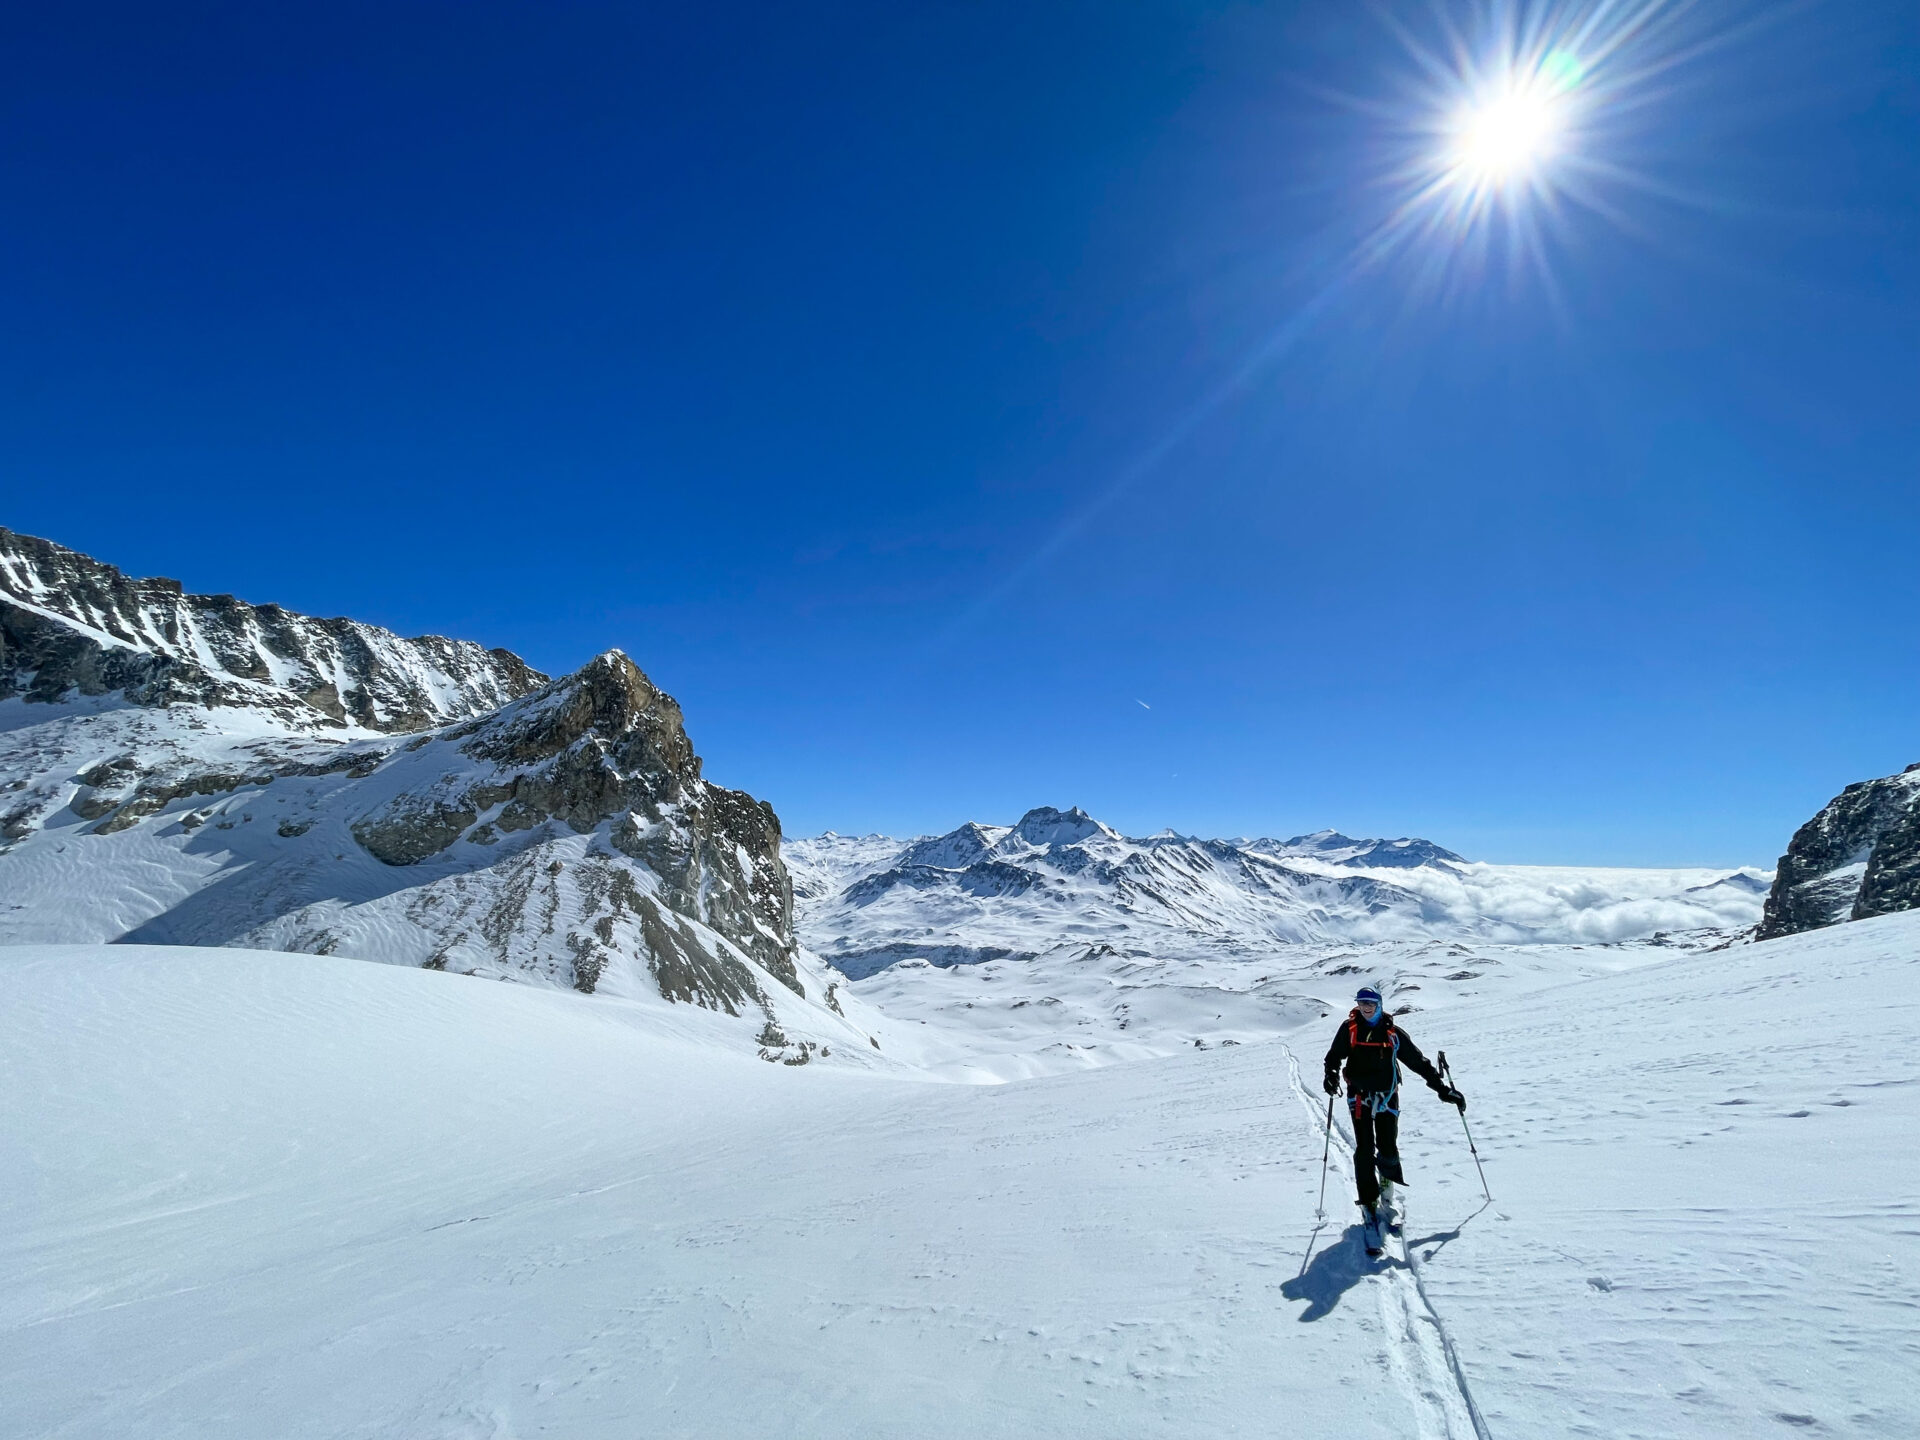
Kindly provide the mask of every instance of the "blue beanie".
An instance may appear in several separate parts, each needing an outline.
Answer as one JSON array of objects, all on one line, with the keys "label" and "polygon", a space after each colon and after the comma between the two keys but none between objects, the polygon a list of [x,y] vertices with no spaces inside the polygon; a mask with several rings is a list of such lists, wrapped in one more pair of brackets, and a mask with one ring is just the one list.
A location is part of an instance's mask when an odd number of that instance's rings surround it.
[{"label": "blue beanie", "polygon": [[1372,1001],[1376,1005],[1382,1005],[1382,997],[1377,990],[1369,986],[1359,990],[1356,995],[1356,1003]]}]

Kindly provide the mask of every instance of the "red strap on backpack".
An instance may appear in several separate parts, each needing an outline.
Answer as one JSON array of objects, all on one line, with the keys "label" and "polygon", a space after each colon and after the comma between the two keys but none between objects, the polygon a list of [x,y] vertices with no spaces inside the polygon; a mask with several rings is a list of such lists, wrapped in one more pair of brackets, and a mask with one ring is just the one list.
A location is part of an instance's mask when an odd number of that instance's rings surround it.
[{"label": "red strap on backpack", "polygon": [[1394,1046],[1392,1018],[1383,1013],[1380,1023],[1383,1029],[1383,1039],[1362,1041],[1359,1037],[1359,1020],[1357,1008],[1349,1016],[1349,1038],[1350,1048],[1364,1045],[1381,1047]]}]

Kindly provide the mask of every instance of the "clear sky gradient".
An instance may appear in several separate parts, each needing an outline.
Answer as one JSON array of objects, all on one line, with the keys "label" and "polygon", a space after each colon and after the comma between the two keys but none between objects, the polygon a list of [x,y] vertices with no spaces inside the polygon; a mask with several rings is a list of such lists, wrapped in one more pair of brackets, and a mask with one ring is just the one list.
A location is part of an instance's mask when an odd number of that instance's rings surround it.
[{"label": "clear sky gradient", "polygon": [[[1447,87],[1417,56],[1487,49],[1484,4],[1021,3],[8,6],[0,17],[0,523],[199,589],[508,646],[555,673],[617,644],[682,701],[710,777],[772,800],[791,833],[936,830],[1076,802],[1129,832],[1419,834],[1487,860],[1590,863],[1772,863],[1794,827],[1842,785],[1920,761],[1920,13],[1910,0],[1668,5],[1584,81],[1582,121],[1544,196],[1510,198],[1488,226],[1389,224]],[[1520,22],[1571,25],[1581,6],[1519,7]]]}]

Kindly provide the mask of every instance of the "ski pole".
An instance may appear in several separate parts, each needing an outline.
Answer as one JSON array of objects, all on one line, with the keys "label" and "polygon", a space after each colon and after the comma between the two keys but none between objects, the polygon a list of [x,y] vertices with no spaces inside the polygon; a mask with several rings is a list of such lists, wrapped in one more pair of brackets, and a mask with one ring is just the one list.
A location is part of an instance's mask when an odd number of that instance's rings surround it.
[{"label": "ski pole", "polygon": [[[1460,1107],[1459,1113],[1469,1146],[1481,1178],[1486,1199],[1491,1203],[1492,1197],[1484,1173],[1484,1168],[1482,1164],[1465,1118],[1464,1108]],[[1437,1052],[1438,1065],[1441,1075],[1451,1089],[1453,1087],[1453,1078],[1443,1050]]]},{"label": "ski pole", "polygon": [[1325,1139],[1323,1145],[1323,1164],[1319,1200],[1316,1211],[1316,1219],[1325,1222],[1324,1200],[1331,1136],[1331,1118],[1333,1110],[1334,1097],[1329,1094],[1325,1127]]}]

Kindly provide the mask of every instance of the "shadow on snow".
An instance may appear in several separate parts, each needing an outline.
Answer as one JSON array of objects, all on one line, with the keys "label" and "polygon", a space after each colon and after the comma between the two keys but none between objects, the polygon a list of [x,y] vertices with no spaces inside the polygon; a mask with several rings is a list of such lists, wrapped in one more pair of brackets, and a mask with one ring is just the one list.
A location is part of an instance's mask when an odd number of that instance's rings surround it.
[{"label": "shadow on snow", "polygon": [[[1361,1225],[1348,1225],[1339,1238],[1316,1255],[1322,1227],[1315,1227],[1299,1273],[1280,1287],[1286,1299],[1307,1302],[1306,1308],[1298,1318],[1303,1322],[1318,1321],[1334,1310],[1346,1292],[1366,1277],[1394,1267],[1409,1268],[1406,1261],[1392,1256],[1368,1257],[1364,1248]],[[1429,1246],[1422,1259],[1429,1260],[1444,1246],[1459,1237],[1466,1226],[1490,1205],[1487,1201],[1449,1230],[1405,1241],[1410,1254]]]},{"label": "shadow on snow", "polygon": [[1362,1240],[1362,1227],[1357,1224],[1346,1228],[1339,1239],[1315,1255],[1314,1248],[1320,1238],[1317,1228],[1310,1243],[1299,1274],[1281,1286],[1284,1298],[1309,1302],[1298,1318],[1303,1322],[1317,1321],[1333,1311],[1345,1293],[1367,1276],[1400,1261],[1367,1257]]}]

